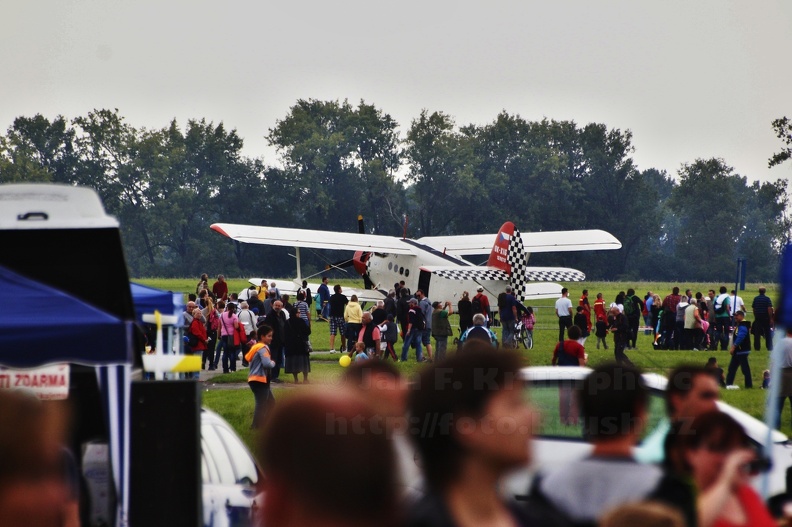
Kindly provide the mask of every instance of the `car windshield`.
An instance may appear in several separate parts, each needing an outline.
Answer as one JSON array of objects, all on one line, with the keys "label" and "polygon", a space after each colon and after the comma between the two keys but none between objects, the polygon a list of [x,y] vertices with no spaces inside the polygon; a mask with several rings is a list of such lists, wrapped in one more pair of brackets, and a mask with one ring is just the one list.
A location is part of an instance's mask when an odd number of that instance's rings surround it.
[{"label": "car windshield", "polygon": [[[567,380],[549,381],[526,383],[527,395],[533,406],[541,412],[541,426],[537,436],[584,441],[582,430],[578,416],[574,390],[574,381]],[[648,420],[642,439],[651,434],[665,416],[665,400],[662,391],[651,390]],[[564,405],[567,409],[563,414],[561,410]]]}]

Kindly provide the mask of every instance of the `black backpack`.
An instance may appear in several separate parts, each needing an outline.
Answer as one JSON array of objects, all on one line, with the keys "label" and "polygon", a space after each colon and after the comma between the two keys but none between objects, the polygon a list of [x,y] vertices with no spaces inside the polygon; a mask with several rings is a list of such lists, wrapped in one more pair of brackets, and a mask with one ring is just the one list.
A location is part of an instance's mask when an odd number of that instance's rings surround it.
[{"label": "black backpack", "polygon": [[481,304],[480,297],[476,296],[477,297],[474,297],[471,303],[472,312],[474,315],[478,313],[482,313],[482,308]]},{"label": "black backpack", "polygon": [[192,348],[198,345],[199,341],[199,340],[198,336],[197,336],[190,331],[188,330],[187,334],[188,340],[188,346]]}]

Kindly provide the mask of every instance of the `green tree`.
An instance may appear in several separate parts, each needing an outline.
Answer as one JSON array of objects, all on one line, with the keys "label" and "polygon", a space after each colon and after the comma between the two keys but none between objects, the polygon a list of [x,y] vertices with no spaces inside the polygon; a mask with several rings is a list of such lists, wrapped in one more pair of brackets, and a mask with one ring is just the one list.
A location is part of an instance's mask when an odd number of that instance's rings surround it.
[{"label": "green tree", "polygon": [[106,209],[118,218],[121,225],[128,264],[133,273],[151,271],[156,268],[156,259],[167,224],[157,224],[148,212],[152,205],[149,195],[154,172],[147,165],[146,156],[158,158],[159,153],[149,154],[152,150],[159,152],[159,142],[156,137],[146,136],[127,123],[117,110],[94,110],[86,116],[76,118],[72,121],[78,131],[75,142],[79,163],[74,179],[75,183],[92,187],[98,192]]},{"label": "green tree", "polygon": [[786,146],[783,147],[781,151],[775,154],[769,159],[768,164],[771,168],[792,158],[792,122],[788,117],[783,117],[773,121],[772,124],[773,129],[777,136]]},{"label": "green tree", "polygon": [[266,195],[262,177],[262,162],[245,158],[240,154],[244,143],[234,130],[227,130],[223,123],[216,124],[202,120],[189,120],[183,134],[174,120],[167,129],[156,132],[159,143],[159,154],[152,148],[150,157],[151,174],[156,176],[156,182],[150,189],[149,199],[152,204],[150,215],[156,223],[167,227],[163,232],[161,258],[171,273],[196,275],[206,270],[211,273],[249,271],[256,268],[252,246],[239,244],[223,238],[208,228],[214,222],[224,222],[262,224],[259,202],[264,203]]},{"label": "green tree", "polygon": [[363,101],[355,108],[346,102],[309,100],[299,100],[284,119],[278,121],[267,137],[270,144],[277,148],[284,165],[284,172],[272,173],[278,177],[282,174],[294,184],[289,192],[299,204],[290,217],[282,219],[287,225],[334,230],[347,230],[358,214],[363,214],[372,230],[384,234],[395,232],[399,225],[401,188],[395,178],[400,162],[397,124],[389,115]]},{"label": "green tree", "polygon": [[748,184],[747,178],[737,174],[720,159],[698,160],[682,167],[680,185],[674,189],[669,205],[680,222],[676,250],[678,265],[688,271],[684,276],[694,279],[728,281],[734,278],[737,257],[747,258],[749,275],[758,280],[772,280],[776,278],[781,248],[788,242],[791,223],[785,212],[789,203],[786,180]]},{"label": "green tree", "polygon": [[444,113],[423,110],[418,118],[413,120],[405,141],[405,155],[408,167],[407,180],[410,184],[408,190],[411,202],[410,212],[411,224],[418,226],[419,235],[426,236],[471,232],[478,215],[467,214],[471,210],[488,210],[482,205],[481,188],[471,175],[470,164],[472,156],[467,138],[455,130],[454,121]]},{"label": "green tree", "polygon": [[134,275],[161,274],[168,276],[194,275],[204,271],[214,272],[239,270],[245,260],[241,246],[210,232],[209,225],[216,221],[255,222],[254,199],[264,194],[260,176],[261,164],[241,157],[243,143],[234,130],[228,132],[222,123],[215,125],[204,120],[190,120],[183,134],[174,120],[168,128],[157,130],[138,130],[127,124],[117,111],[99,110],[73,120],[80,132],[76,141],[80,163],[76,181],[97,189],[109,212],[117,216],[121,224],[130,267]]},{"label": "green tree", "polygon": [[589,124],[580,131],[582,158],[580,182],[585,190],[585,196],[581,201],[582,208],[575,207],[575,213],[582,222],[575,228],[598,228],[606,230],[618,238],[622,244],[622,250],[597,254],[583,253],[576,257],[586,263],[592,274],[603,276],[616,272],[619,277],[637,279],[643,275],[636,266],[636,258],[648,241],[658,237],[660,229],[659,189],[636,168],[631,157],[633,150],[631,132],[611,129],[602,124]]},{"label": "green tree", "polygon": [[76,161],[74,150],[75,133],[62,116],[58,116],[52,122],[38,114],[31,118],[17,117],[5,136],[0,137],[0,182],[41,182],[72,183]]},{"label": "green tree", "polygon": [[678,274],[692,280],[710,280],[727,281],[733,278],[737,245],[744,231],[744,215],[746,196],[742,190],[745,186],[745,179],[735,174],[734,169],[719,158],[698,159],[690,164],[685,164],[680,171],[680,182],[673,192],[668,204],[679,220],[678,237],[675,244]]},{"label": "green tree", "polygon": [[676,243],[680,226],[676,213],[667,205],[676,184],[672,178],[666,172],[655,169],[648,169],[641,172],[640,176],[644,181],[645,185],[656,192],[656,200],[654,213],[655,229],[650,231],[641,240],[628,267],[630,278],[639,277],[652,277],[657,280],[676,280],[681,275],[675,274],[679,262],[675,262],[676,254]]},{"label": "green tree", "polygon": [[781,250],[789,241],[791,222],[786,213],[789,202],[788,181],[780,179],[774,182],[755,182],[740,189],[747,194],[745,210],[742,216],[744,229],[737,246],[736,255],[745,257],[748,261],[748,272],[752,279],[768,281],[777,280]]},{"label": "green tree", "polygon": [[553,148],[553,142],[548,139],[547,120],[537,123],[527,122],[519,116],[501,112],[492,123],[480,127],[468,126],[461,130],[471,140],[475,163],[473,172],[477,187],[479,205],[490,213],[481,219],[487,222],[476,226],[477,230],[497,228],[505,221],[513,221],[518,228],[525,231],[543,228],[544,223],[552,223],[553,218],[545,218],[544,213],[554,214],[552,207],[544,208],[545,200],[535,198],[551,189],[555,193],[556,187],[548,181],[561,178],[562,157]]}]

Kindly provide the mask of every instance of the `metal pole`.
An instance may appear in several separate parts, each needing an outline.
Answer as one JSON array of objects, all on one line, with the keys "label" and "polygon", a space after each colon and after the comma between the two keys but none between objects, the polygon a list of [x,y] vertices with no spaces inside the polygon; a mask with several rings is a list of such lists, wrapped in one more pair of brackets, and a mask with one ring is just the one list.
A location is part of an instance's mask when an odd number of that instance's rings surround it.
[{"label": "metal pole", "polygon": [[734,291],[734,295],[731,306],[730,326],[734,326],[734,316],[737,310],[737,293],[740,276],[742,258],[737,258],[737,272]]},{"label": "metal pole", "polygon": [[300,287],[302,286],[301,268],[300,255],[300,247],[295,247],[296,265],[297,269],[296,270],[297,277],[296,279]]}]

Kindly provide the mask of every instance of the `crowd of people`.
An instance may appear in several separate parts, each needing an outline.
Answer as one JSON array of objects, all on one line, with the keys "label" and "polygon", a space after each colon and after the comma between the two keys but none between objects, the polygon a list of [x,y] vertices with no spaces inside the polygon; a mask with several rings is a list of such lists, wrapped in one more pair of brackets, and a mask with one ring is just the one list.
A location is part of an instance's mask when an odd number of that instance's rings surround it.
[{"label": "crowd of people", "polygon": [[[311,328],[317,323],[328,323],[331,353],[345,353],[355,362],[374,358],[409,361],[413,350],[418,363],[445,359],[449,340],[455,333],[448,319],[451,314],[459,315],[459,347],[475,340],[497,347],[514,347],[518,320],[531,330],[536,320],[532,309],[521,304],[509,286],[496,298],[500,320],[496,322],[483,286],[472,296],[465,290],[457,303],[431,301],[421,288],[411,293],[403,282],[394,284],[387,297],[365,310],[355,295],[346,296],[340,284],[330,289],[326,276],[314,297],[304,282],[293,303],[272,284],[264,282],[240,294],[230,293],[222,274],[211,287],[205,274],[187,304],[183,324],[189,337],[185,346],[189,352],[202,354],[205,369],[217,369],[222,362],[223,372],[235,371],[238,356],[244,366],[255,364],[257,371],[250,373],[249,381],[256,398],[257,414],[270,408],[273,394],[258,384],[282,383],[281,372],[293,375],[294,382],[307,382],[310,370]],[[641,299],[631,287],[608,303],[599,292],[592,304],[585,288],[574,307],[566,287],[555,304],[560,340],[553,352],[552,364],[580,366],[587,364],[586,339],[594,332],[597,346],[609,349],[607,335],[612,336],[614,360],[621,365],[633,365],[626,352],[636,347],[642,317],[644,330],[651,334],[656,349],[727,349],[732,354],[721,384],[733,386],[738,369],[743,373],[746,389],[754,386],[747,355],[751,352],[751,333],[756,350],[764,337],[766,346],[771,350],[774,315],[772,302],[762,287],[752,303],[754,325],[745,320],[745,304],[739,296],[722,286],[718,295],[713,288],[705,295],[687,290],[681,295],[677,286],[664,298],[650,291]],[[496,323],[501,326],[501,341],[491,327]],[[792,397],[792,379],[789,390],[782,389],[782,397]]]},{"label": "crowd of people", "polygon": [[307,383],[310,370],[310,337],[312,325],[310,302],[314,301],[309,289],[299,289],[294,300],[287,295],[281,295],[276,283],[268,284],[265,279],[260,286],[249,288],[242,297],[237,293],[229,293],[225,276],[220,274],[210,288],[208,275],[203,274],[194,293],[189,294],[181,325],[185,334],[185,353],[202,355],[202,369],[213,370],[222,367],[223,373],[236,371],[237,362],[241,356],[243,367],[249,366],[248,351],[259,342],[258,329],[265,325],[271,329],[268,346],[272,351],[273,368],[269,378],[270,382],[279,383],[284,381],[280,378],[281,372],[292,375],[294,382],[299,382],[299,376]]},{"label": "crowd of people", "polygon": [[717,410],[719,386],[712,369],[696,366],[680,366],[669,374],[667,417],[646,440],[655,447],[646,449],[653,458],[639,461],[632,454],[647,425],[649,391],[636,367],[612,362],[598,365],[584,380],[571,388],[581,427],[594,448],[587,458],[540,470],[519,502],[501,491],[505,475],[532,462],[532,437],[539,428],[540,416],[530,402],[530,390],[518,375],[524,360],[516,350],[493,352],[488,342],[472,340],[455,353],[424,368],[409,385],[392,363],[384,361],[358,361],[344,371],[343,382],[330,393],[323,390],[302,392],[275,407],[264,426],[261,442],[262,461],[267,475],[265,500],[262,509],[263,525],[442,526],[626,526],[721,527],[736,525],[769,526],[777,524],[749,481],[764,464],[737,421]]},{"label": "crowd of people", "polygon": [[[523,326],[530,336],[536,321],[532,308],[522,305],[508,285],[497,297],[499,320],[494,319],[491,303],[482,286],[472,295],[464,290],[455,307],[448,301],[432,302],[420,288],[414,294],[402,283],[396,283],[385,298],[366,311],[354,295],[347,297],[339,284],[332,287],[332,295],[326,276],[313,296],[305,281],[293,304],[287,295],[281,295],[275,283],[252,287],[243,293],[246,298],[230,292],[222,274],[210,287],[208,276],[203,275],[187,306],[183,324],[192,341],[188,344],[189,352],[202,352],[206,369],[219,368],[222,359],[223,371],[233,371],[236,366],[232,359],[255,342],[255,328],[262,323],[275,324],[273,342],[277,351],[273,356],[279,368],[272,376],[278,380],[280,368],[286,368],[286,356],[304,358],[310,349],[311,316],[315,311],[315,322],[328,322],[331,353],[346,352],[353,358],[375,356],[405,361],[415,349],[415,360],[432,362],[437,354],[442,357],[454,332],[447,320],[451,314],[459,316],[459,344],[474,338],[487,340],[495,346],[514,347],[517,329]],[[609,349],[608,334],[613,340],[614,358],[619,362],[631,362],[625,352],[636,347],[640,327],[653,336],[653,346],[658,349],[727,350],[734,356],[728,370],[734,374],[740,367],[746,376],[746,386],[751,386],[747,360],[753,334],[753,348],[759,351],[762,338],[768,350],[772,349],[774,314],[772,302],[762,287],[752,303],[753,323],[745,320],[747,307],[739,295],[722,285],[718,294],[712,288],[705,294],[687,289],[683,295],[677,286],[664,298],[650,291],[640,298],[632,288],[620,293],[609,304],[599,292],[592,304],[585,288],[575,307],[565,287],[555,305],[559,331],[558,342],[566,341],[566,331],[573,325],[580,329],[578,340],[582,346],[593,332],[596,338],[596,347]],[[310,367],[307,361],[295,359],[285,373],[307,374]],[[305,323],[286,324],[293,313]],[[500,341],[492,326],[496,324],[501,327]],[[355,350],[357,341],[364,341],[363,350]],[[371,320],[363,321],[364,310],[371,314]],[[397,353],[399,336],[402,340],[401,353]],[[194,319],[204,326],[205,334]]]},{"label": "crowd of people", "polygon": [[[458,315],[459,337],[455,338],[456,343],[463,343],[470,338],[488,341],[494,346],[514,347],[518,322],[523,322],[527,333],[531,335],[536,320],[532,308],[524,306],[516,297],[508,285],[497,297],[499,320],[495,318],[489,299],[480,285],[472,297],[468,291],[463,291],[455,307],[449,300],[431,301],[421,288],[412,293],[403,282],[394,284],[384,300],[378,302],[371,310],[374,324],[379,326],[383,335],[386,329],[383,325],[387,323],[387,336],[382,338],[382,346],[390,350],[398,344],[398,336],[402,338],[401,358],[391,355],[396,360],[407,360],[411,349],[415,349],[416,360],[430,362],[445,355],[450,338],[456,334],[448,321],[451,314]],[[352,349],[360,330],[356,300],[347,299],[339,285],[333,286],[334,293],[330,294],[327,278],[323,278],[315,299],[315,307],[318,321],[329,322],[331,353]],[[500,340],[491,327],[497,324],[503,329]],[[336,350],[336,335],[340,335],[341,343],[340,349]]]},{"label": "crowd of people", "polygon": [[759,352],[763,338],[767,351],[773,350],[773,333],[775,325],[775,314],[772,302],[763,286],[759,288],[759,293],[752,301],[753,322],[746,320],[747,306],[735,290],[728,291],[725,286],[720,286],[718,295],[713,288],[705,294],[688,289],[681,295],[679,287],[674,287],[669,295],[662,298],[649,290],[641,299],[632,288],[618,293],[613,302],[607,303],[600,292],[592,305],[589,300],[587,290],[583,290],[577,305],[574,309],[567,288],[563,288],[561,297],[556,301],[555,310],[558,321],[560,343],[565,342],[565,334],[574,327],[575,340],[582,345],[593,330],[596,336],[596,346],[608,349],[607,335],[612,334],[615,361],[625,364],[632,364],[625,351],[636,347],[642,317],[644,330],[653,336],[653,348],[658,349],[687,350],[728,350],[731,356],[725,379],[726,385],[733,385],[738,368],[744,374],[746,389],[754,386],[748,359],[751,349],[751,335],[753,335],[753,349]]}]

